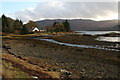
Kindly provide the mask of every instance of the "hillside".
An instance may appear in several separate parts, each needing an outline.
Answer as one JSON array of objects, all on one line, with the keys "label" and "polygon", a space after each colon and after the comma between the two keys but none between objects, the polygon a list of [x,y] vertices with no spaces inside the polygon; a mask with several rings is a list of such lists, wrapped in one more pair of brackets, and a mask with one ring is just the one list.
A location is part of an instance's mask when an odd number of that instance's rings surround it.
[{"label": "hillside", "polygon": [[[71,28],[71,30],[76,30],[74,31],[79,30],[117,30],[117,29],[113,27],[116,26],[118,21],[116,20],[111,20],[101,21],[97,21],[86,19],[71,19],[73,20],[68,20],[70,24]],[[55,21],[57,22],[61,22],[60,23],[66,20],[62,19],[54,19],[52,20],[46,20],[36,21],[37,25],[38,23],[39,28],[44,29],[45,29],[45,26],[52,26]]]}]

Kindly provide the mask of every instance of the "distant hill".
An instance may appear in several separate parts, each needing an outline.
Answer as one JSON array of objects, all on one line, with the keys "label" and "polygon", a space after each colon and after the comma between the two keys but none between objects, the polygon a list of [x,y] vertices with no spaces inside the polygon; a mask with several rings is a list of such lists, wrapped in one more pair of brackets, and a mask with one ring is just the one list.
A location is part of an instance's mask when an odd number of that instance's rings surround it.
[{"label": "distant hill", "polygon": [[[78,30],[117,30],[115,29],[119,30],[115,27],[118,23],[118,21],[116,20],[111,20],[101,21],[97,21],[86,19],[71,19],[73,20],[68,20],[70,24],[71,30],[77,31]],[[63,19],[55,19],[51,20],[44,20],[36,21],[37,25],[38,23],[39,28],[44,29],[45,29],[45,26],[52,26],[55,21],[57,22],[61,22],[59,23],[66,21]]]}]

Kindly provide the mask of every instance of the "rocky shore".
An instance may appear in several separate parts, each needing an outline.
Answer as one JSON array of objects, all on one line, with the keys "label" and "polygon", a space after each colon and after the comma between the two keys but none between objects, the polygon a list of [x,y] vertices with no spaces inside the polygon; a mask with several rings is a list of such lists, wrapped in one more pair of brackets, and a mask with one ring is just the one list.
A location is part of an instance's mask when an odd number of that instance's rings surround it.
[{"label": "rocky shore", "polygon": [[[56,44],[50,42],[38,40],[33,39],[29,38],[25,38],[19,37],[21,38],[3,38],[3,44],[9,51],[17,56],[26,57],[28,58],[26,60],[30,61],[31,63],[39,66],[40,67],[44,67],[48,69],[50,71],[56,71],[61,72],[61,70],[65,70],[70,72],[70,78],[104,78],[108,79],[113,78],[118,79],[120,78],[118,72],[119,74],[119,67],[118,65],[120,62],[119,52],[113,51],[104,50],[90,49],[80,48],[76,47],[72,47]],[[75,38],[74,37],[71,39],[70,40],[69,35],[63,38],[59,37],[53,37],[53,39],[60,41],[71,42],[77,42],[79,41],[71,41]],[[85,39],[88,37],[89,37],[88,43],[87,41],[86,44],[92,44],[92,38],[90,35],[83,38]],[[82,37],[78,37],[80,41],[79,42],[84,43],[85,43],[85,42]],[[112,44],[110,43],[102,43],[102,45],[108,44]],[[93,42],[93,44],[97,44],[97,42]],[[80,39],[81,38],[81,41]],[[68,40],[69,38],[69,41]]]}]

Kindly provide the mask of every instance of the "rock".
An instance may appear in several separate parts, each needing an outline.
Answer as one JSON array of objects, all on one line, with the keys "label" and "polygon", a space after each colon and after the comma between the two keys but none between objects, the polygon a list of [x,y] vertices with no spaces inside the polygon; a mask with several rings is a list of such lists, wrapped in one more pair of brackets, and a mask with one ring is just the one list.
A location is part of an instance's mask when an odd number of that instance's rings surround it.
[{"label": "rock", "polygon": [[52,71],[54,70],[50,67],[49,66],[48,71]]},{"label": "rock", "polygon": [[44,66],[39,66],[42,68],[44,68]]},{"label": "rock", "polygon": [[85,69],[81,69],[81,72],[85,72]]},{"label": "rock", "polygon": [[103,78],[100,76],[98,76],[98,78]]},{"label": "rock", "polygon": [[7,49],[11,49],[11,47],[9,46],[2,45],[3,48]]},{"label": "rock", "polygon": [[57,71],[57,69],[55,68],[53,68],[53,71]]},{"label": "rock", "polygon": [[55,68],[50,67],[49,66],[48,71],[57,71],[57,69]]},{"label": "rock", "polygon": [[57,63],[54,64],[57,66],[59,66],[59,64]]},{"label": "rock", "polygon": [[24,59],[20,56],[17,56],[17,58],[22,59]]},{"label": "rock", "polygon": [[40,77],[34,76],[33,77],[33,78],[38,79]]},{"label": "rock", "polygon": [[70,78],[72,76],[72,72],[70,72],[66,70],[61,70],[60,73],[61,71],[60,76],[62,78]]},{"label": "rock", "polygon": [[82,76],[78,79],[80,80],[84,80],[85,78],[85,76]]}]

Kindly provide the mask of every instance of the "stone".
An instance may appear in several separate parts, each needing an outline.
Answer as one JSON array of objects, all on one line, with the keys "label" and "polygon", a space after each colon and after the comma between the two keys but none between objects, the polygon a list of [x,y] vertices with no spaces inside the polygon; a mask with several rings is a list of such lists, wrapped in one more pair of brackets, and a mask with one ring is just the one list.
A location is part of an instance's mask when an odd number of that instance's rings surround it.
[{"label": "stone", "polygon": [[60,76],[62,78],[70,78],[72,76],[72,72],[65,70],[61,70],[60,73],[61,71]]}]

